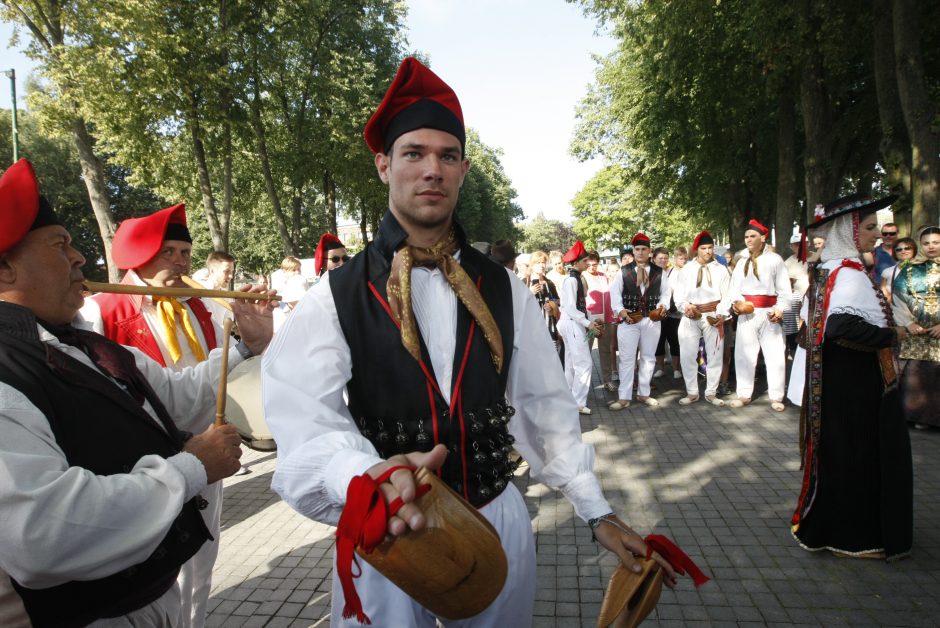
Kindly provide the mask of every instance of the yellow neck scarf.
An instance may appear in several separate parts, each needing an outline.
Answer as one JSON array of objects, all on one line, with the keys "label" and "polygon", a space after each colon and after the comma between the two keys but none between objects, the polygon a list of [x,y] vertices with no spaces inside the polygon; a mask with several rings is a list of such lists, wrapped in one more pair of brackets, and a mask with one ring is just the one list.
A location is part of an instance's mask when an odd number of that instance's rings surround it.
[{"label": "yellow neck scarf", "polygon": [[182,354],[177,334],[177,323],[181,323],[183,331],[192,352],[198,362],[204,361],[206,356],[200,343],[199,338],[190,318],[188,310],[175,298],[154,296],[153,301],[156,308],[161,331],[171,357],[174,363],[178,362]]}]

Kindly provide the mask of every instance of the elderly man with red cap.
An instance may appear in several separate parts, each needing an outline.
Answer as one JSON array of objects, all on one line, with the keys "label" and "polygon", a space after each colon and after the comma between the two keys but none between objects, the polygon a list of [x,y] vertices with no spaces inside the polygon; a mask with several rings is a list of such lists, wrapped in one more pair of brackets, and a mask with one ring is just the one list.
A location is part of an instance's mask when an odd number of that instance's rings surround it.
[{"label": "elderly man with red cap", "polygon": [[586,298],[589,288],[583,273],[587,270],[589,257],[581,241],[577,241],[565,255],[562,260],[571,266],[568,277],[564,280],[559,294],[561,314],[558,324],[558,331],[562,336],[566,351],[564,366],[566,380],[581,414],[590,414],[591,410],[587,406],[587,397],[590,390],[593,362],[590,349],[589,339],[601,335],[603,328],[603,321],[592,321],[587,315]]},{"label": "elderly man with red cap", "polygon": [[[620,277],[613,280],[610,289],[611,307],[618,312],[619,382],[618,399],[608,405],[611,410],[618,410],[628,407],[632,401],[634,376],[639,362],[637,399],[648,406],[657,406],[658,402],[651,396],[651,381],[655,365],[655,353],[661,330],[660,320],[669,307],[671,295],[668,278],[660,267],[650,263],[650,237],[638,232],[632,239],[634,262],[622,267]],[[636,359],[638,348],[641,357]]]},{"label": "elderly man with red cap", "polygon": [[785,342],[782,325],[784,312],[788,309],[791,291],[788,273],[782,258],[774,252],[767,250],[766,240],[770,230],[753,218],[745,228],[746,252],[733,271],[730,290],[730,298],[734,311],[739,314],[735,343],[735,369],[737,385],[737,398],[729,402],[731,407],[738,408],[749,404],[752,399],[756,366],[759,353],[763,353],[767,373],[768,393],[772,409],[779,412],[784,411],[785,379]]},{"label": "elderly man with red cap", "polygon": [[730,272],[716,260],[714,254],[714,241],[709,231],[702,231],[695,238],[691,249],[695,257],[687,263],[679,273],[674,286],[674,299],[678,310],[683,314],[678,331],[680,355],[687,393],[686,397],[679,400],[680,405],[687,405],[699,400],[699,387],[697,373],[697,362],[700,340],[704,339],[706,362],[706,376],[705,399],[716,406],[723,406],[724,402],[716,396],[722,370],[722,359],[724,348],[723,322],[730,314]]},{"label": "elderly man with red cap", "polygon": [[[135,347],[163,366],[179,371],[203,362],[212,350],[221,345],[223,332],[210,307],[199,298],[187,298],[103,293],[88,298],[80,314],[90,328],[121,344]],[[186,287],[181,277],[191,272],[192,239],[188,229],[184,204],[178,204],[144,217],[127,219],[121,223],[113,238],[112,255],[116,265],[126,271],[121,283],[129,285],[164,287]],[[214,564],[218,553],[223,483],[219,482],[207,487],[201,494],[207,504],[202,514],[213,537],[181,570],[180,581],[185,626],[200,627],[204,624]]]},{"label": "elderly man with red cap", "polygon": [[[0,434],[0,513],[0,625],[75,626],[93,625],[178,626],[181,620],[180,592],[176,582],[180,569],[211,537],[200,513],[200,491],[239,469],[240,438],[231,426],[210,428],[222,355],[219,349],[210,353],[207,360],[181,372],[164,368],[139,350],[124,348],[100,335],[71,325],[83,301],[83,256],[72,247],[70,236],[39,191],[31,165],[22,159],[0,177]],[[264,306],[236,304],[245,348],[232,348],[228,358],[232,368],[242,361],[242,352],[262,352],[270,338],[270,329],[258,324]]]},{"label": "elderly man with red cap", "polygon": [[[465,131],[459,101],[449,86],[415,58],[406,58],[364,133],[380,178],[389,188],[389,206],[373,242],[341,268],[326,274],[294,311],[263,360],[265,415],[280,448],[272,486],[300,514],[338,527],[331,626],[349,626],[368,619],[386,626],[436,626],[439,619],[366,562],[358,561],[361,575],[353,581],[352,549],[359,541],[357,529],[379,516],[377,540],[424,528],[428,520],[416,503],[415,475],[406,467],[424,467],[433,471],[495,528],[509,564],[505,584],[490,605],[470,622],[480,626],[523,626],[532,624],[536,581],[534,540],[527,505],[511,480],[514,466],[507,454],[513,446],[524,456],[534,477],[563,491],[603,545],[619,555],[628,568],[639,568],[632,556],[646,552],[644,541],[614,515],[593,472],[594,449],[582,441],[576,404],[568,390],[556,356],[538,304],[525,284],[472,247],[453,213],[469,163],[465,157]],[[431,547],[422,559],[445,567],[451,560]],[[673,584],[675,572],[666,566],[666,583]],[[385,520],[385,503],[393,513]]]}]

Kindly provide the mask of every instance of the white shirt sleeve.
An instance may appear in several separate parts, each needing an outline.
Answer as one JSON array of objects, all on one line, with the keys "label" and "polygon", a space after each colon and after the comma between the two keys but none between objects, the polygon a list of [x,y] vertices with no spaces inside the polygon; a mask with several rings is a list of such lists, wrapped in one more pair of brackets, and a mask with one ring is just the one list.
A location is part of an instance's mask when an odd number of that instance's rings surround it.
[{"label": "white shirt sleeve", "polygon": [[594,447],[582,441],[578,409],[567,384],[552,341],[543,320],[541,309],[521,282],[511,282],[515,323],[513,353],[507,382],[507,399],[516,411],[509,424],[509,430],[516,440],[514,445],[528,463],[532,477],[554,488],[559,488],[575,508],[577,514],[585,521],[612,512],[593,470],[595,456]]},{"label": "white shirt sleeve", "polygon": [[730,310],[731,308],[731,274],[726,267],[718,263],[712,265],[713,273],[719,276],[718,284],[720,296],[719,304],[716,309],[716,313],[720,316],[729,317],[731,314]]},{"label": "white shirt sleeve", "polygon": [[679,312],[684,314],[684,309],[688,301],[689,290],[688,285],[688,276],[692,271],[693,262],[697,270],[698,264],[691,259],[685,266],[672,274],[673,280],[673,299]]},{"label": "white shirt sleeve", "polygon": [[107,576],[146,560],[162,540],[185,503],[205,486],[205,473],[202,469],[201,484],[188,485],[187,478],[203,468],[191,454],[182,453],[167,459],[152,455],[142,457],[128,473],[100,476],[79,467],[71,467],[56,441],[46,418],[21,392],[0,382],[0,465],[5,470],[0,475],[0,568],[26,587],[46,588],[74,580],[89,580]]},{"label": "white shirt sleeve", "polygon": [[773,268],[775,284],[774,289],[777,299],[776,309],[782,312],[787,312],[790,308],[790,302],[792,294],[789,277],[786,267],[781,257],[775,254]]},{"label": "white shirt sleeve", "polygon": [[567,276],[563,282],[560,297],[560,307],[563,314],[573,321],[585,328],[589,327],[591,322],[585,314],[577,309],[577,282],[581,279],[571,276]]},{"label": "white shirt sleeve", "polygon": [[619,314],[623,309],[623,277],[622,273],[618,273],[617,277],[610,282],[610,293],[611,307],[615,318],[619,319]]},{"label": "white shirt sleeve", "polygon": [[658,299],[657,307],[661,307],[667,309],[670,307],[670,301],[672,297],[672,278],[664,269],[661,274],[661,283],[659,301]]},{"label": "white shirt sleeve", "polygon": [[361,435],[350,414],[343,398],[345,387],[351,376],[351,354],[341,329],[326,273],[307,294],[274,337],[264,355],[262,365],[262,396],[266,420],[278,445],[277,464],[271,487],[293,508],[309,518],[331,525],[337,524],[346,499],[346,491],[351,479],[382,461],[373,445]]}]

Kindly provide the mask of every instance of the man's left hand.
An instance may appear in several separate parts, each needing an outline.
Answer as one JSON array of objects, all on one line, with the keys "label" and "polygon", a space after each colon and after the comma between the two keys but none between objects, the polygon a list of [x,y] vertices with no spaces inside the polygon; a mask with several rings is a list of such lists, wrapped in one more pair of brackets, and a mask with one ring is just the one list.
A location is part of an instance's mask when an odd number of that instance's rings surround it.
[{"label": "man's left hand", "polygon": [[[260,355],[268,345],[273,335],[273,319],[272,312],[276,303],[272,300],[253,300],[236,299],[231,303],[232,309],[241,339],[255,355]],[[241,287],[239,291],[270,295],[275,295],[276,291],[267,289],[262,286],[245,285]]]},{"label": "man's left hand", "polygon": [[[596,540],[607,549],[618,555],[626,568],[635,573],[640,573],[639,559],[645,559],[647,549],[646,544],[640,536],[616,516],[610,517],[616,524],[607,521],[603,521],[593,530]],[[669,563],[657,553],[653,552],[652,557],[661,567],[663,571],[663,580],[667,587],[673,588],[677,582],[677,574]]]},{"label": "man's left hand", "polygon": [[772,308],[770,312],[768,312],[768,316],[769,320],[773,323],[778,323],[782,322],[783,318],[783,313],[776,308]]}]

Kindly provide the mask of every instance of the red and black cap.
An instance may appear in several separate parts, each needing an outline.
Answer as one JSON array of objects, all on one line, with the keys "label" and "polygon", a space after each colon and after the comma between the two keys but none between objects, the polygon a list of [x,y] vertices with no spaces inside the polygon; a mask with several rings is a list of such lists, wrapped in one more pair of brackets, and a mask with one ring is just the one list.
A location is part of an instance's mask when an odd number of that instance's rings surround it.
[{"label": "red and black cap", "polygon": [[6,170],[0,178],[0,254],[7,252],[20,242],[28,232],[41,227],[62,224],[46,199],[39,194],[38,181],[31,163],[25,159],[20,159]]},{"label": "red and black cap", "polygon": [[112,257],[119,269],[135,269],[141,267],[159,252],[165,240],[192,242],[188,229],[185,208],[185,204],[180,203],[145,217],[124,220],[115,233],[112,243]]},{"label": "red and black cap", "polygon": [[707,230],[703,230],[696,236],[693,242],[692,249],[692,253],[696,252],[699,247],[703,245],[710,244],[714,244],[714,240],[711,234]]},{"label": "red and black cap", "polygon": [[766,226],[762,225],[759,221],[755,219],[751,219],[745,228],[745,233],[750,230],[755,231],[764,236],[768,236],[770,231]]},{"label": "red and black cap", "polygon": [[649,248],[651,244],[650,238],[645,234],[641,232],[637,232],[633,237],[630,244],[634,247],[639,246],[644,246]]},{"label": "red and black cap", "polygon": [[578,239],[575,243],[563,257],[562,261],[566,263],[573,263],[587,256],[587,252],[582,242]]},{"label": "red and black cap", "polygon": [[364,137],[367,144],[374,153],[387,153],[396,139],[405,133],[422,128],[431,128],[449,133],[457,137],[463,150],[466,141],[462,110],[455,92],[433,72],[413,57],[406,57],[402,63],[382,102],[365,126]]},{"label": "red and black cap", "polygon": [[861,193],[851,195],[831,201],[823,206],[817,205],[814,220],[806,225],[807,229],[814,229],[842,215],[859,212],[863,215],[869,214],[888,207],[898,199],[898,195],[891,195],[878,199],[873,199],[869,195]]},{"label": "red and black cap", "polygon": [[337,237],[330,233],[324,233],[320,239],[315,254],[315,268],[316,276],[320,276],[326,268],[328,255],[326,254],[331,250],[345,248],[344,245]]}]

